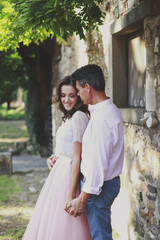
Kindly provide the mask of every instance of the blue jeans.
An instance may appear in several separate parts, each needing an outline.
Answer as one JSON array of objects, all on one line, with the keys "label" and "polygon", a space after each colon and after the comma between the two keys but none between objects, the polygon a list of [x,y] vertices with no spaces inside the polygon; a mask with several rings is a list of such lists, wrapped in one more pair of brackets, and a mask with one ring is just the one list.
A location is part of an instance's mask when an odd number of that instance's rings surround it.
[{"label": "blue jeans", "polygon": [[[112,240],[112,236],[111,217],[111,206],[114,200],[117,196],[119,192],[120,188],[120,179],[121,178],[117,177],[111,180],[105,181],[103,186],[100,195],[92,195],[88,200],[86,204],[85,211],[90,229],[92,240]],[[80,184],[80,190],[81,190],[84,183],[81,179]]]}]

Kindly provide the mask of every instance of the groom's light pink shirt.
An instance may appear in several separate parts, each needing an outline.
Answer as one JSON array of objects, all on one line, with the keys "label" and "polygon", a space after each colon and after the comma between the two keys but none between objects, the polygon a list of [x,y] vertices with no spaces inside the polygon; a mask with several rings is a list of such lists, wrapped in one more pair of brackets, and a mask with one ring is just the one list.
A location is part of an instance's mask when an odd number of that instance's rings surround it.
[{"label": "groom's light pink shirt", "polygon": [[93,194],[99,195],[101,191],[104,181],[110,180],[118,176],[122,172],[122,168],[124,156],[124,144],[123,125],[121,116],[119,111],[117,107],[109,99],[96,104],[89,107],[91,118],[84,134],[82,141],[82,151],[81,172],[86,178],[82,191]]}]

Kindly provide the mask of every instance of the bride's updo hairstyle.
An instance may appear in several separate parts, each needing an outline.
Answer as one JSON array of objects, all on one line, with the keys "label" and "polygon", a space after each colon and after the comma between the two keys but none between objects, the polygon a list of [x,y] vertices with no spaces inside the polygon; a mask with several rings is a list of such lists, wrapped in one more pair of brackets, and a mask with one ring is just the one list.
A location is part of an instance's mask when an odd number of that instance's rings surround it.
[{"label": "bride's updo hairstyle", "polygon": [[61,101],[61,90],[62,86],[70,85],[71,86],[75,88],[77,93],[77,90],[75,84],[71,83],[70,76],[67,76],[63,78],[59,83],[57,87],[57,92],[55,100],[59,104],[58,109],[65,115],[62,118],[63,122],[64,121],[68,118],[71,118],[74,113],[78,110],[82,111],[83,112],[88,114],[89,116],[88,106],[84,104],[79,96],[77,96],[77,104],[70,110],[72,111],[67,111],[64,107]]}]

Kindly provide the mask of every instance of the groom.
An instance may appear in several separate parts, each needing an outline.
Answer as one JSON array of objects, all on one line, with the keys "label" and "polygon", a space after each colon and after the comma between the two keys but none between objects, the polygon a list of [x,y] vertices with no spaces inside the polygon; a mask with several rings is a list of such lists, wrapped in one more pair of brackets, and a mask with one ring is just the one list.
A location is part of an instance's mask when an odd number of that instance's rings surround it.
[{"label": "groom", "polygon": [[75,217],[82,214],[85,211],[90,228],[92,239],[97,240],[105,239],[110,240],[112,239],[111,217],[111,205],[118,194],[120,189],[120,180],[119,175],[121,174],[124,156],[124,146],[123,125],[121,117],[118,109],[105,94],[105,82],[103,73],[100,67],[94,64],[90,65],[87,65],[75,71],[71,76],[72,81],[76,84],[77,91],[84,104],[90,104],[89,108],[91,116],[90,120],[83,137],[82,144],[81,174],[80,172],[81,179],[80,184],[82,187],[79,197],[67,204],[66,209],[67,212]]}]

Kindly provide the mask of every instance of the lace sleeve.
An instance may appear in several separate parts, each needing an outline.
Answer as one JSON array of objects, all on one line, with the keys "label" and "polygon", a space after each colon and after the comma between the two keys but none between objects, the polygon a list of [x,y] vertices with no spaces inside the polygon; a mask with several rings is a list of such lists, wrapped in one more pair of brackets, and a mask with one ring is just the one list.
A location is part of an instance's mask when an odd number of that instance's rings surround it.
[{"label": "lace sleeve", "polygon": [[89,120],[87,116],[84,112],[80,111],[77,111],[73,116],[72,122],[73,136],[73,142],[82,142],[82,138],[86,128]]}]

